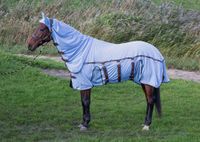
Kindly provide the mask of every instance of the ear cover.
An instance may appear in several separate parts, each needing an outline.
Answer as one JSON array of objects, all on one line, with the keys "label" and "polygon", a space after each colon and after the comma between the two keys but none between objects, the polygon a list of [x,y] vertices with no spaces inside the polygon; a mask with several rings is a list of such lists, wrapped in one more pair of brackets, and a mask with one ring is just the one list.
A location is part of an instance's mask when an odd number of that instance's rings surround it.
[{"label": "ear cover", "polygon": [[42,18],[39,22],[45,24],[50,30],[50,21],[48,17],[46,16],[45,15],[43,12],[41,12]]}]

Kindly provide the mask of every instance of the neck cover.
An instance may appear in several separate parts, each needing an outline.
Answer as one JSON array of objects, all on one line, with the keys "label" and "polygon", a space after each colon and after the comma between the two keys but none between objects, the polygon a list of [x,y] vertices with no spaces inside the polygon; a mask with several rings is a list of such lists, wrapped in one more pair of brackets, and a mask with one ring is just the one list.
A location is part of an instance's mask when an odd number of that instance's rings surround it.
[{"label": "neck cover", "polygon": [[70,72],[77,73],[82,69],[84,62],[87,56],[93,40],[93,38],[86,35],[81,34],[81,33],[72,27],[67,24],[64,23],[64,22],[53,19],[52,27],[51,27],[49,18],[43,15],[43,17],[41,21],[40,19],[40,23],[44,23],[51,31],[52,29],[52,37],[55,43],[58,43],[57,47],[58,51],[62,53],[62,57],[66,62],[66,64]]}]

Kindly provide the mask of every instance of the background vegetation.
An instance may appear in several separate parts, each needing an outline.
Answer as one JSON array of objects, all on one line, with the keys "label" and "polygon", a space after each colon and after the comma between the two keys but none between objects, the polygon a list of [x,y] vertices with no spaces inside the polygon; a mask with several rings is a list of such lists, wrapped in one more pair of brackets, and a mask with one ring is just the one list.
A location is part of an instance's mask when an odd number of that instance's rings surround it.
[{"label": "background vegetation", "polygon": [[[19,52],[24,53],[24,46],[20,47],[18,45],[25,45],[27,37],[31,34],[33,30],[38,24],[38,22],[41,17],[39,12],[43,11],[50,17],[55,17],[70,24],[82,32],[91,36],[104,40],[116,43],[126,42],[134,40],[143,40],[151,43],[158,47],[165,56],[172,57],[189,57],[199,63],[200,53],[200,12],[199,13],[200,5],[198,0],[177,0],[174,2],[170,1],[152,0],[96,0],[43,0],[41,1],[37,0],[33,1],[29,0],[1,0],[0,11],[0,43],[4,45],[4,49],[9,50],[13,50]],[[50,48],[48,53],[54,54],[56,51]]]}]

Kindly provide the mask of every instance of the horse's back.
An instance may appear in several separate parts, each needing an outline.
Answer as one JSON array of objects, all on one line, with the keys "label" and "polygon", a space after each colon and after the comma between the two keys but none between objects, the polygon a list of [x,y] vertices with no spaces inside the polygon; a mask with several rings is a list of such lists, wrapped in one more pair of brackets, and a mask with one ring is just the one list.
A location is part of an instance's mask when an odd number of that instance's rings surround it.
[{"label": "horse's back", "polygon": [[105,84],[108,82],[111,83],[115,83],[128,80],[131,80],[139,84],[147,84],[152,86],[158,88],[162,82],[168,82],[169,80],[166,71],[165,62],[163,57],[157,49],[152,45],[148,43],[140,41],[137,41],[119,44],[114,44],[94,39],[94,41],[91,47],[90,53],[88,55],[86,60],[85,65],[80,73],[76,75],[77,79],[72,79],[74,88],[81,90],[83,90],[97,86]]},{"label": "horse's back", "polygon": [[158,60],[163,60],[163,57],[157,48],[150,44],[146,42],[140,41],[136,41],[124,43],[118,44],[114,44],[98,40],[94,40],[93,47],[91,47],[95,49],[94,51],[94,55],[95,61],[103,61],[116,60],[130,57],[145,56],[154,58]]}]

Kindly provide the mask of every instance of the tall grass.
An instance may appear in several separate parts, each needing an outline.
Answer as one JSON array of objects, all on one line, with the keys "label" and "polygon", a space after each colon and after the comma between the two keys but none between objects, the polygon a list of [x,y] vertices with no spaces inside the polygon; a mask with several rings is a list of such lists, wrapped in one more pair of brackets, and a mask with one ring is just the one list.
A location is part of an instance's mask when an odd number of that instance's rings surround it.
[{"label": "tall grass", "polygon": [[70,24],[82,32],[97,38],[112,42],[118,43],[136,40],[143,40],[151,43],[158,47],[166,56],[185,57],[199,58],[200,54],[200,48],[199,44],[200,40],[200,12],[185,9],[180,5],[176,5],[171,2],[166,2],[159,5],[154,4],[152,1],[140,0],[104,0],[100,1],[96,0],[50,0],[36,1],[24,0],[14,1],[11,3],[5,0],[2,0],[0,8],[0,27],[1,25],[0,34],[0,43],[10,45],[20,44],[24,45],[28,36],[38,24],[40,18],[40,12],[43,11],[50,17],[54,17],[67,23]]},{"label": "tall grass", "polygon": [[198,0],[153,0],[155,3],[160,4],[164,2],[173,2],[175,4],[180,5],[187,9],[192,10],[200,10],[200,1]]}]

